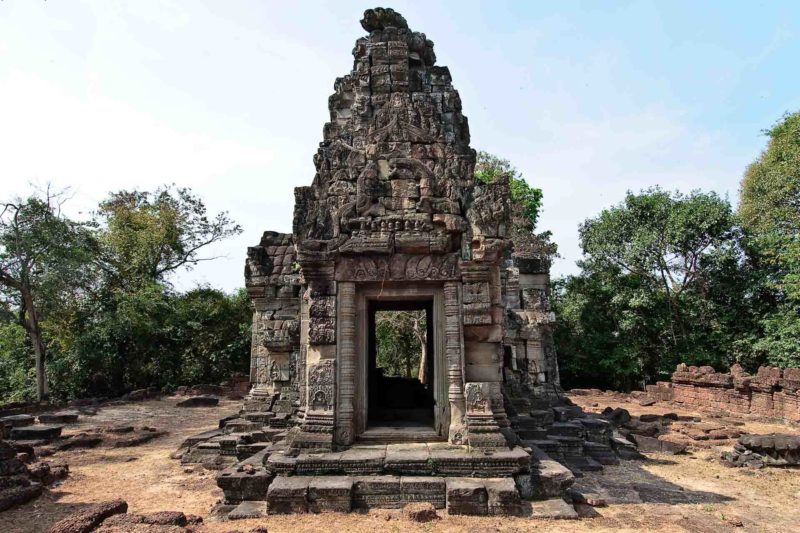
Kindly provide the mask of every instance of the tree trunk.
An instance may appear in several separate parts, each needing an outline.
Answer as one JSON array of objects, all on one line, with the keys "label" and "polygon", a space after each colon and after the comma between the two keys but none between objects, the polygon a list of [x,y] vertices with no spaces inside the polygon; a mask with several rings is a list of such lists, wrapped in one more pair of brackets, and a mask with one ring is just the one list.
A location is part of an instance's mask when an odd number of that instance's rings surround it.
[{"label": "tree trunk", "polygon": [[25,310],[25,327],[34,349],[37,384],[37,401],[43,401],[47,400],[49,394],[45,369],[45,349],[42,337],[40,326],[34,304],[33,297],[29,284],[23,283],[21,289]]},{"label": "tree trunk", "polygon": [[422,384],[426,384],[426,380],[428,379],[427,358],[427,331],[423,329],[419,319],[413,321],[412,325],[412,329],[420,345],[420,360],[418,372],[418,379]]},{"label": "tree trunk", "polygon": [[428,379],[427,364],[427,343],[421,340],[421,355],[418,373],[418,379],[422,384],[426,384],[426,380]]}]

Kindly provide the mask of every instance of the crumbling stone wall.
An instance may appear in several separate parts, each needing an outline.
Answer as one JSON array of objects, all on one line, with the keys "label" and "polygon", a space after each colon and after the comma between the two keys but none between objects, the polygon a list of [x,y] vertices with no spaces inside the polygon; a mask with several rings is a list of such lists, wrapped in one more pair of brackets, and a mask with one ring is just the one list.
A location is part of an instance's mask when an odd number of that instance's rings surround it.
[{"label": "crumbling stone wall", "polygon": [[735,364],[728,373],[719,373],[709,366],[699,367],[682,364],[677,367],[670,382],[661,382],[645,387],[650,398],[662,401],[672,401],[700,408],[709,408],[732,413],[756,415],[793,422],[800,422],[800,368],[761,367],[755,376],[747,374],[741,366]]}]

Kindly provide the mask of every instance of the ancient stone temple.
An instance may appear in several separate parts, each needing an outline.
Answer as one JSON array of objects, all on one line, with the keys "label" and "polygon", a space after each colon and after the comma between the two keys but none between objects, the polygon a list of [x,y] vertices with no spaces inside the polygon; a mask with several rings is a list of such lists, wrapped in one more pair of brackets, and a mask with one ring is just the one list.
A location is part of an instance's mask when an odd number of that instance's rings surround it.
[{"label": "ancient stone temple", "polygon": [[507,181],[481,184],[474,179],[475,152],[469,145],[469,127],[447,67],[437,66],[432,42],[423,34],[410,31],[403,17],[389,10],[369,11],[361,24],[369,34],[355,41],[353,71],[336,81],[329,101],[330,121],[323,127],[323,140],[314,158],[316,172],[311,186],[296,189],[293,234],[265,233],[260,245],[248,250],[247,287],[255,306],[253,356],[254,396],[280,395],[280,401],[299,407],[299,428],[292,438],[293,447],[329,450],[347,446],[372,431],[375,390],[381,385],[375,366],[371,326],[376,309],[426,308],[432,327],[428,389],[432,400],[431,427],[422,433],[427,438],[491,449],[508,445],[500,430],[509,425],[502,398],[504,360],[517,369],[516,359],[523,359],[534,384],[558,383],[556,364],[537,326],[547,319],[543,301],[547,275],[538,263],[530,273],[509,262],[510,194]]},{"label": "ancient stone temple", "polygon": [[[525,236],[511,226],[512,203],[507,179],[482,184],[474,176],[476,153],[470,146],[469,126],[447,67],[437,65],[432,43],[424,34],[411,31],[403,17],[390,9],[367,10],[361,23],[367,35],[355,41],[353,71],[336,81],[329,102],[330,117],[314,160],[316,172],[310,186],[296,188],[293,233],[265,232],[258,246],[249,248],[245,272],[247,289],[254,306],[251,378],[254,385],[237,419],[223,421],[222,428],[194,438],[182,460],[230,467],[217,478],[228,506],[267,499],[270,512],[399,506],[412,501],[429,501],[456,514],[520,514],[522,498],[558,497],[571,483],[575,473],[618,461],[612,449],[612,429],[606,421],[587,417],[561,395],[550,327],[554,319],[547,300],[549,262]],[[376,359],[376,313],[412,309],[425,314],[426,342],[419,380],[412,384],[386,376]]]}]

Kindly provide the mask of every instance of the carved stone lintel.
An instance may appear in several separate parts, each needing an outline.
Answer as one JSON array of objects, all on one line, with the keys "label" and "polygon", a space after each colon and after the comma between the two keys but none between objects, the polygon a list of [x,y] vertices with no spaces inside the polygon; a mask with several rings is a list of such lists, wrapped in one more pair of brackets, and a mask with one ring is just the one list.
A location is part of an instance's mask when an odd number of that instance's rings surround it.
[{"label": "carved stone lintel", "polygon": [[395,254],[391,256],[341,257],[337,263],[336,276],[337,281],[373,282],[386,281],[434,281],[455,280],[459,279],[458,254],[432,255],[417,255]]}]

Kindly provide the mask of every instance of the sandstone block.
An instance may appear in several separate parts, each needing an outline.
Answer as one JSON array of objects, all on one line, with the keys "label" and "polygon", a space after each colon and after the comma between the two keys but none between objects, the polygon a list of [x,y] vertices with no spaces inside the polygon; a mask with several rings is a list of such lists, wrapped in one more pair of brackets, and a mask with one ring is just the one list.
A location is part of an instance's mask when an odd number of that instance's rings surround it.
[{"label": "sandstone block", "polygon": [[269,514],[281,514],[304,513],[308,512],[308,507],[307,496],[310,478],[301,476],[278,476],[270,485],[267,493],[268,511]]},{"label": "sandstone block", "polygon": [[92,531],[102,523],[107,518],[117,514],[126,513],[128,508],[127,503],[121,500],[113,501],[92,505],[85,509],[69,516],[56,523],[49,529],[49,533],[88,533]]},{"label": "sandstone block", "polygon": [[332,476],[328,477],[316,477],[311,479],[308,489],[308,500],[309,510],[314,513],[329,512],[349,512],[351,509],[353,482],[351,477]]},{"label": "sandstone block", "polygon": [[446,478],[446,506],[449,514],[458,515],[465,515],[486,516],[488,513],[488,497],[485,485],[479,480],[468,478]]}]

